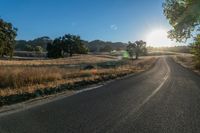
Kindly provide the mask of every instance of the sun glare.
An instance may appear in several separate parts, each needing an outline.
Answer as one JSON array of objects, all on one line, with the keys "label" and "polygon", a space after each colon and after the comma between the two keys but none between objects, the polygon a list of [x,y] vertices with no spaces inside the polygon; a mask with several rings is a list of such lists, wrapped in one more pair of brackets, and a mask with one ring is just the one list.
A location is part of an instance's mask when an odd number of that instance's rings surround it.
[{"label": "sun glare", "polygon": [[147,37],[146,41],[148,46],[159,47],[167,46],[171,46],[172,42],[171,41],[167,36],[167,30],[163,29],[156,29],[152,31],[147,35]]}]

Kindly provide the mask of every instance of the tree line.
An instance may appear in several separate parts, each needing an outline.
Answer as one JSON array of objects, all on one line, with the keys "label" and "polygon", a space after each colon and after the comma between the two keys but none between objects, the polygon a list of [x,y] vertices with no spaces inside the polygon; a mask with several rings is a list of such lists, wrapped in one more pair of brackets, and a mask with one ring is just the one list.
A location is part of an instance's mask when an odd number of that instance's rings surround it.
[{"label": "tree line", "polygon": [[46,49],[47,43],[51,43],[52,42],[51,38],[50,38],[47,36],[43,36],[32,40],[25,41],[27,40],[16,40],[15,45],[15,50],[18,51],[27,51],[34,52],[32,51],[41,52],[46,52]]},{"label": "tree line", "polygon": [[[113,50],[126,50],[127,43],[117,42],[113,42],[98,40],[90,41],[82,40],[82,43],[87,47],[89,52],[97,53],[100,52],[109,52]],[[41,52],[46,52],[47,45],[48,43],[52,43],[53,41],[50,37],[46,36],[41,36],[43,37],[35,38],[36,39],[25,41],[27,40],[16,40],[15,49],[17,51],[29,51],[31,52],[38,51],[38,47],[43,51]]]}]

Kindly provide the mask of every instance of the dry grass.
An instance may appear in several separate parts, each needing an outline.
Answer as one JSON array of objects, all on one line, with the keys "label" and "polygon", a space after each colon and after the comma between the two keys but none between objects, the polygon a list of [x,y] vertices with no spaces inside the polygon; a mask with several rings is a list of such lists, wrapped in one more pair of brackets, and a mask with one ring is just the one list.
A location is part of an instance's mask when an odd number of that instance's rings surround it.
[{"label": "dry grass", "polygon": [[57,65],[55,66],[64,65],[72,65],[93,63],[97,63],[106,61],[110,61],[117,60],[117,58],[112,56],[106,55],[78,55],[80,56],[75,56],[67,58],[54,59],[48,60],[0,60],[0,66],[48,66]]},{"label": "dry grass", "polygon": [[189,54],[178,54],[180,55],[172,56],[174,60],[183,66],[188,68],[193,69],[195,65],[193,59],[193,55]]},{"label": "dry grass", "polygon": [[188,68],[200,74],[200,71],[196,69],[195,65],[194,56],[190,54],[178,54],[180,55],[173,56],[173,59],[178,63],[184,67]]},{"label": "dry grass", "polygon": [[[56,66],[52,67],[46,66],[39,66],[46,64],[64,64],[62,63],[69,64],[73,64],[86,63],[84,64],[91,63],[96,63],[114,60],[110,58],[98,56],[84,56],[86,57],[80,56],[82,57],[73,57],[68,60],[68,59],[49,60],[41,61],[0,61],[2,66],[0,68],[0,96],[6,96],[18,94],[29,93],[33,93],[38,90],[42,90],[48,88],[55,88],[65,84],[69,85],[75,85],[79,82],[85,81],[93,83],[97,81],[102,81],[110,78],[108,77],[114,78],[118,77],[118,76],[145,70],[151,66],[153,62],[155,62],[156,58],[145,58],[140,60],[134,61],[127,61],[126,65],[119,66],[115,68],[101,68],[90,70],[82,70],[75,68],[68,68]],[[19,65],[27,65],[22,67]]]}]

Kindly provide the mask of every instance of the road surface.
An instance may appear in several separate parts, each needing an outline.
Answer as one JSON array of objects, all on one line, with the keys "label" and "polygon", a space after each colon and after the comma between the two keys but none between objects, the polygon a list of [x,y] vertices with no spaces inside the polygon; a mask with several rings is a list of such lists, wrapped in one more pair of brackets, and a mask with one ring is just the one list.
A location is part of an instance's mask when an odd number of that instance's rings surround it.
[{"label": "road surface", "polygon": [[158,60],[155,66],[148,71],[142,73],[128,78],[109,83],[106,85],[97,89],[83,92],[69,97],[31,108],[30,109],[7,115],[0,117],[0,133],[199,133],[200,131],[200,76],[199,76],[177,64],[170,57],[163,57]]}]

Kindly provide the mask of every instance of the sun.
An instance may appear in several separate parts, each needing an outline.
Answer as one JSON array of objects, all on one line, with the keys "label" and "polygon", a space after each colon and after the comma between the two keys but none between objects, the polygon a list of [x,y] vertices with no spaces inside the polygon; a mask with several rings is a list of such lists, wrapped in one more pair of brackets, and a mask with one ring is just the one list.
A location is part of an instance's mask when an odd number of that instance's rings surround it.
[{"label": "sun", "polygon": [[151,31],[147,36],[146,41],[148,46],[159,47],[166,47],[171,46],[172,42],[167,36],[168,36],[167,31],[166,29],[155,29]]}]

